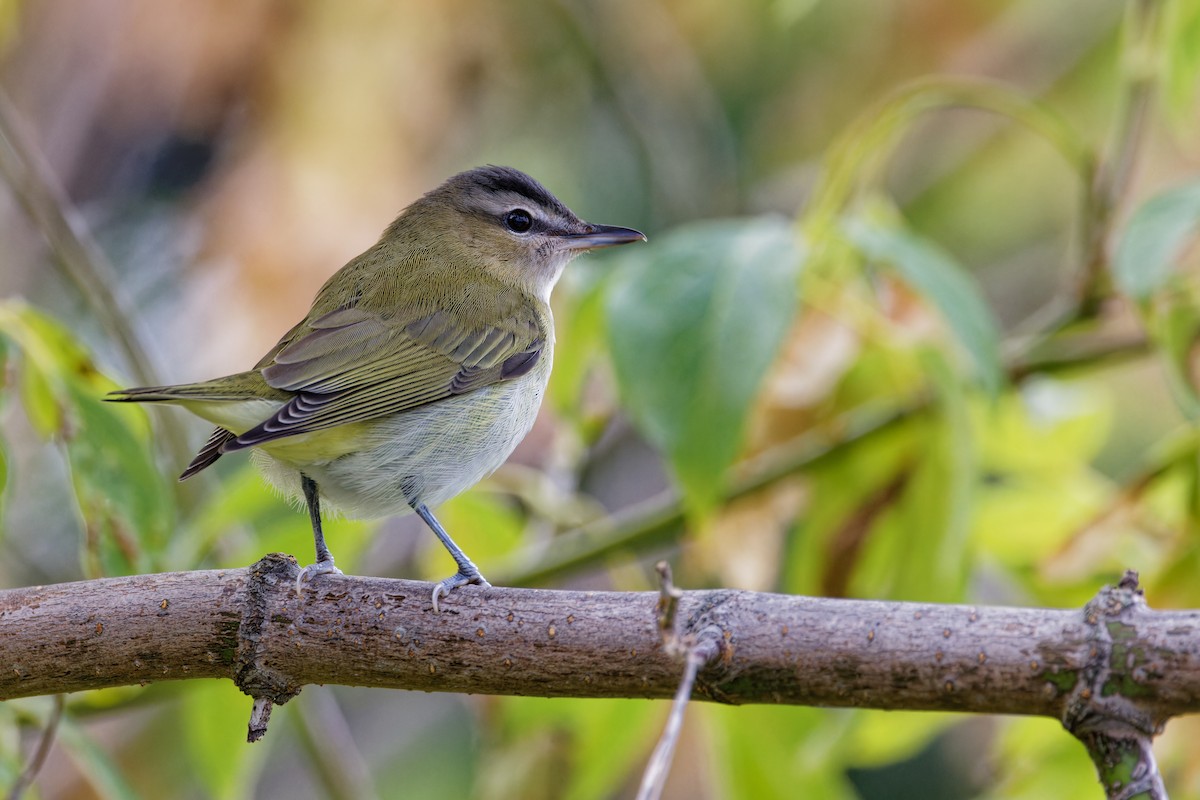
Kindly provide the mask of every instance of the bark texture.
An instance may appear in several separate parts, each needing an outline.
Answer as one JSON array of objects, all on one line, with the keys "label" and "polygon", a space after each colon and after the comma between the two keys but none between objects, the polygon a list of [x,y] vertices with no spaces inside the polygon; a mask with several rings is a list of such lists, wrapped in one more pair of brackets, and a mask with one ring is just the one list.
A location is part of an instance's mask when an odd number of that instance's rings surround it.
[{"label": "bark texture", "polygon": [[[452,594],[439,615],[431,611],[429,583],[349,576],[322,576],[299,597],[294,590],[296,564],[290,557],[272,554],[250,568],[116,578],[0,591],[0,697],[7,698],[194,677],[230,677],[249,694],[283,703],[308,682],[440,691],[551,696],[668,698],[678,685],[682,661],[665,647],[657,616],[660,594],[467,587]],[[1153,731],[1170,716],[1200,711],[1200,611],[1151,611],[1133,585],[1125,584],[1102,593],[1082,611],[823,599],[729,590],[684,591],[678,602],[677,635],[716,639],[719,655],[700,672],[694,698],[727,703],[770,703],[1048,715],[1085,727],[1091,713]]]}]

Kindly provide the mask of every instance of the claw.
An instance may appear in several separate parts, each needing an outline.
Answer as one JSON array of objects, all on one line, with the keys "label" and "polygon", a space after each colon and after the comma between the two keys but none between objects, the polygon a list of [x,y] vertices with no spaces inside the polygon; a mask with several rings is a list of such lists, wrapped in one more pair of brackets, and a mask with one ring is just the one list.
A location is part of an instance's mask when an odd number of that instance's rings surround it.
[{"label": "claw", "polygon": [[447,595],[454,589],[467,584],[476,584],[485,587],[492,586],[483,577],[479,570],[456,544],[434,516],[424,504],[413,501],[412,508],[426,523],[435,534],[458,565],[458,570],[456,574],[438,583],[434,588],[431,599],[434,613],[440,613],[439,599]]},{"label": "claw", "polygon": [[434,613],[440,613],[439,599],[446,596],[455,589],[468,584],[475,584],[486,588],[492,586],[478,570],[474,568],[473,572],[465,572],[461,570],[454,575],[437,583],[433,590],[431,600]]},{"label": "claw", "polygon": [[295,590],[298,597],[302,597],[304,584],[311,582],[313,578],[319,575],[330,574],[343,574],[341,570],[335,566],[332,556],[330,556],[326,559],[307,566],[300,570],[296,580]]}]

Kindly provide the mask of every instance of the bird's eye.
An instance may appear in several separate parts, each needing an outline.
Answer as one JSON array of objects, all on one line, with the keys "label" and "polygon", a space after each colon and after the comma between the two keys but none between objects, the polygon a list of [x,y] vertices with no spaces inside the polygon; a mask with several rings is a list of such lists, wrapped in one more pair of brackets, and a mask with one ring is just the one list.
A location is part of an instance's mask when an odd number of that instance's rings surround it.
[{"label": "bird's eye", "polygon": [[533,222],[531,214],[527,211],[523,209],[518,208],[510,211],[504,216],[504,224],[510,230],[516,233],[523,233],[527,232],[531,229]]}]

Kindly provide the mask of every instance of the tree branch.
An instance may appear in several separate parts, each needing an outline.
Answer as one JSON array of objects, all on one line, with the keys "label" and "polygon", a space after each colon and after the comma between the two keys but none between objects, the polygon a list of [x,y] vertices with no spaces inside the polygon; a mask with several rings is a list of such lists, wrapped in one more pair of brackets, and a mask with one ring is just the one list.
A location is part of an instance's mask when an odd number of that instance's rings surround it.
[{"label": "tree branch", "polygon": [[1090,650],[1103,656],[1089,659],[1072,691],[1063,720],[1064,726],[1083,742],[1096,766],[1107,796],[1116,800],[1143,798],[1147,800],[1166,800],[1167,795],[1151,749],[1152,737],[1161,732],[1166,718],[1152,715],[1132,700],[1140,690],[1132,677],[1162,668],[1156,652],[1142,650],[1132,618],[1147,609],[1135,573],[1128,571],[1116,587],[1106,587],[1083,609]]},{"label": "tree branch", "polygon": [[[227,677],[253,697],[260,714],[296,695],[305,683],[327,683],[436,691],[565,697],[671,698],[684,667],[664,643],[658,619],[659,594],[464,587],[440,614],[433,614],[426,582],[325,575],[299,598],[294,590],[297,567],[292,558],[274,553],[250,568],[114,578],[0,591],[0,697],[11,698],[174,679]],[[1150,611],[1129,576],[1116,589],[1105,588],[1083,611],[824,599],[730,590],[684,591],[677,602],[677,635],[685,638],[713,628],[719,631],[719,655],[700,671],[692,698],[732,704],[763,703],[1040,715],[1058,718],[1098,753],[1118,738],[1149,754],[1148,741],[1171,716],[1200,711],[1200,611]]]}]

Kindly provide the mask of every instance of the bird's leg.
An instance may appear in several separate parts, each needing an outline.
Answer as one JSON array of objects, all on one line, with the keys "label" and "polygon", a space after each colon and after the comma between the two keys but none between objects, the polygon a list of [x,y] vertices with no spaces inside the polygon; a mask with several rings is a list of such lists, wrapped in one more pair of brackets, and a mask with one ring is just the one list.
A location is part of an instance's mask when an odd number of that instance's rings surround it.
[{"label": "bird's leg", "polygon": [[314,480],[301,472],[301,484],[311,522],[314,538],[316,558],[318,563],[333,563],[333,558],[325,543],[320,512],[319,490]]},{"label": "bird's leg", "polygon": [[301,484],[312,527],[317,561],[301,570],[297,578],[296,585],[297,595],[301,594],[303,584],[322,574],[341,574],[340,570],[335,566],[333,558],[325,542],[320,513],[319,491],[316,482],[301,472]]},{"label": "bird's leg", "polygon": [[467,584],[475,584],[487,587],[491,585],[482,575],[480,571],[452,539],[426,505],[422,503],[412,503],[413,509],[425,522],[439,539],[459,567],[456,574],[439,582],[435,587],[432,594],[432,605],[435,613],[440,613],[439,598],[447,595],[454,589]]}]

